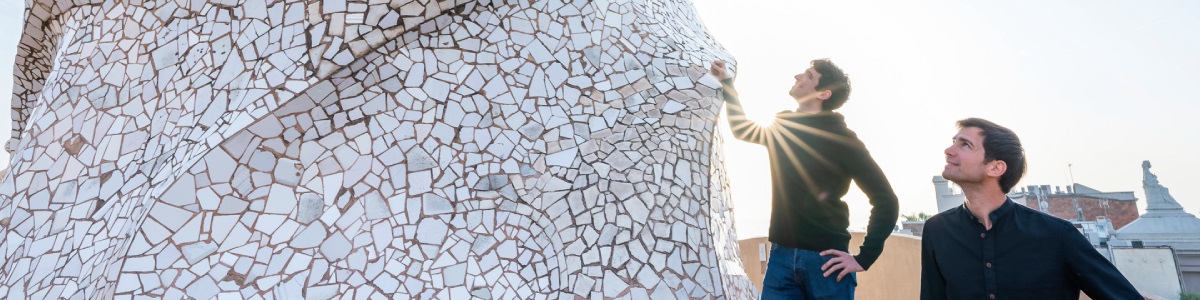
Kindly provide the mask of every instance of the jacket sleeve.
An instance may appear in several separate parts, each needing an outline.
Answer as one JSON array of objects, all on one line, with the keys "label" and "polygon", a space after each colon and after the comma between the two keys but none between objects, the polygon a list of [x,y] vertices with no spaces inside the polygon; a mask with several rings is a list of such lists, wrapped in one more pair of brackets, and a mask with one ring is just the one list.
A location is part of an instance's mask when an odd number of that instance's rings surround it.
[{"label": "jacket sleeve", "polygon": [[898,219],[898,200],[885,175],[864,146],[858,143],[861,148],[854,152],[862,153],[859,158],[851,163],[853,178],[855,182],[868,198],[872,207],[865,238],[859,252],[856,256],[856,260],[864,269],[868,269],[877,259],[881,255],[885,241],[893,230]]},{"label": "jacket sleeve", "polygon": [[768,133],[764,127],[755,123],[747,118],[738,98],[737,92],[733,85],[733,78],[722,80],[722,89],[721,96],[726,103],[727,111],[727,117],[729,121],[731,130],[735,138],[748,142],[765,145],[767,144],[768,137]]},{"label": "jacket sleeve", "polygon": [[1063,249],[1060,253],[1065,256],[1070,280],[1092,299],[1144,299],[1140,294],[1115,266],[1099,253],[1074,227],[1064,225],[1065,231]]},{"label": "jacket sleeve", "polygon": [[929,220],[925,225],[921,243],[921,281],[920,300],[942,300],[947,299],[945,279],[938,266],[935,250],[933,244],[938,234],[935,221]]}]

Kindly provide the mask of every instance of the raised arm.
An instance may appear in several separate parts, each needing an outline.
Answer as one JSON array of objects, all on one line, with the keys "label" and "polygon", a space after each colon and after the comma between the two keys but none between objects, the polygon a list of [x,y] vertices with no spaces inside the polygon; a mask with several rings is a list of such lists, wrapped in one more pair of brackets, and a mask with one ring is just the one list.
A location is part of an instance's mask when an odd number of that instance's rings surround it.
[{"label": "raised arm", "polygon": [[767,141],[768,135],[764,127],[753,122],[746,118],[742,105],[740,103],[737,92],[733,85],[734,80],[725,69],[725,62],[718,60],[713,63],[710,68],[710,73],[722,83],[722,89],[721,96],[727,105],[727,117],[730,123],[731,130],[735,138],[748,142],[766,145]]}]

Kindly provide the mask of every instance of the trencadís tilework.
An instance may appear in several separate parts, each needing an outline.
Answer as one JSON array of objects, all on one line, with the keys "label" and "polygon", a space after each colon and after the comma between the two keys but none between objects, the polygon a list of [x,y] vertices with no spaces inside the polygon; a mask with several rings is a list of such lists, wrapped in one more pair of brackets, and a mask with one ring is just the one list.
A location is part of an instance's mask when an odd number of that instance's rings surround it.
[{"label": "trencad\u00eds tilework", "polygon": [[6,231],[0,252],[0,293],[9,299],[96,298],[402,299],[722,298],[753,298],[753,288],[740,267],[717,127],[719,83],[704,73],[710,61],[730,58],[706,30],[687,0],[546,1],[542,0],[484,1],[449,0],[341,1],[52,1],[32,0],[17,59],[10,169],[0,182],[0,220]]}]

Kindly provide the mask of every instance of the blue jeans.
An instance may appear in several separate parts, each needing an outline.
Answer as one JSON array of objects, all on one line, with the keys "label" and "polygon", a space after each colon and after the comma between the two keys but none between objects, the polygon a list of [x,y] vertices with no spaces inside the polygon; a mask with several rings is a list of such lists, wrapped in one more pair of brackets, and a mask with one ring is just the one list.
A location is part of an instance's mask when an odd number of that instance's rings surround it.
[{"label": "blue jeans", "polygon": [[854,273],[847,274],[840,282],[835,281],[838,273],[833,273],[828,277],[824,277],[821,268],[832,257],[821,257],[818,252],[781,246],[772,243],[766,274],[764,278],[761,299],[765,300],[776,299],[797,299],[814,300],[853,299],[857,281]]}]

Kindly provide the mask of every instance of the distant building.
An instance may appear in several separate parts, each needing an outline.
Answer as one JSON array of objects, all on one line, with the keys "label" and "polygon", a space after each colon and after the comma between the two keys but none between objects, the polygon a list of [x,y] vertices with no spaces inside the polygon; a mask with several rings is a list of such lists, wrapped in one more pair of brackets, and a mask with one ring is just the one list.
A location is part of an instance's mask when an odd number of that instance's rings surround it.
[{"label": "distant building", "polygon": [[[1064,187],[1056,187],[1052,190],[1050,185],[1031,185],[1011,192],[1007,195],[1016,203],[1070,221],[1096,245],[1100,245],[1107,240],[1112,232],[1125,226],[1138,218],[1137,199],[1132,191],[1120,192],[1102,192],[1081,184],[1075,184]],[[939,213],[963,204],[966,197],[956,185],[940,176],[934,176],[932,180],[935,190]],[[922,236],[924,221],[904,221],[900,224],[904,230],[911,231],[913,235]]]},{"label": "distant building", "polygon": [[1181,280],[1175,252],[1170,247],[1144,247],[1140,248],[1126,247],[1113,247],[1109,246],[1096,249],[1113,264],[1128,281],[1144,296],[1151,296],[1144,299],[1163,300],[1179,300],[1181,288]]},{"label": "distant building", "polygon": [[925,222],[923,219],[918,221],[902,221],[901,226],[902,230],[907,232],[902,232],[904,233],[919,237],[923,235],[923,229]]},{"label": "distant building", "polygon": [[962,194],[960,189],[954,184],[941,176],[934,176],[932,180],[934,184],[936,195],[936,202],[938,206],[938,213],[945,211],[958,206],[965,202],[965,195]]},{"label": "distant building", "polygon": [[1182,279],[1183,290],[1192,293],[1200,292],[1200,219],[1189,213],[1169,194],[1169,190],[1160,184],[1156,176],[1149,171],[1150,163],[1146,160],[1143,164],[1143,185],[1147,200],[1146,212],[1138,219],[1116,231],[1109,245],[1116,246],[1146,247],[1165,246],[1172,248],[1175,253]]},{"label": "distant building", "polygon": [[1115,192],[1103,192],[1077,183],[1070,186],[1062,187],[1055,186],[1053,192],[1050,185],[1030,186],[1009,193],[1009,197],[1018,203],[1026,206],[1069,221],[1082,222],[1097,222],[1106,221],[1111,223],[1114,229],[1120,229],[1138,218],[1137,200],[1133,191]]}]

